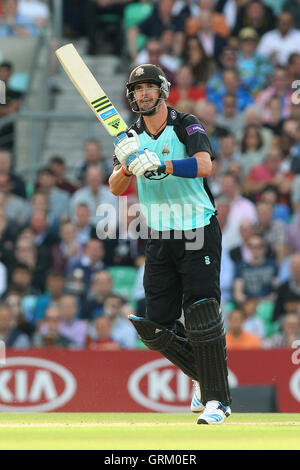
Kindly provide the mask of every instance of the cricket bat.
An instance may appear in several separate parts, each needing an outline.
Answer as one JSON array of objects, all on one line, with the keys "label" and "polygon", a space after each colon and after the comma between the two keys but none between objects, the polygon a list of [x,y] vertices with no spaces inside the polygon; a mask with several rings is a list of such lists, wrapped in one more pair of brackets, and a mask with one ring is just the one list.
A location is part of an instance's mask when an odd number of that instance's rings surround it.
[{"label": "cricket bat", "polygon": [[57,49],[55,53],[66,73],[82,97],[107,131],[111,136],[115,136],[121,132],[126,130],[127,126],[122,118],[93,75],[77,51],[73,44],[70,43]]}]

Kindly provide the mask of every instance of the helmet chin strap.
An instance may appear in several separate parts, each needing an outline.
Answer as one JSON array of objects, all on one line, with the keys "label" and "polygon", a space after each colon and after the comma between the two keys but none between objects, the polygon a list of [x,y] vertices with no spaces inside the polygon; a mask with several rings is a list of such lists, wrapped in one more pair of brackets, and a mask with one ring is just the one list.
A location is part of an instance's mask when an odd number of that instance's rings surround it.
[{"label": "helmet chin strap", "polygon": [[164,101],[164,97],[163,99],[161,96],[159,96],[154,106],[148,110],[142,111],[139,108],[137,104],[137,110],[132,109],[133,112],[139,114],[143,115],[144,116],[150,116],[154,114],[155,114],[156,108],[160,106],[161,102]]}]

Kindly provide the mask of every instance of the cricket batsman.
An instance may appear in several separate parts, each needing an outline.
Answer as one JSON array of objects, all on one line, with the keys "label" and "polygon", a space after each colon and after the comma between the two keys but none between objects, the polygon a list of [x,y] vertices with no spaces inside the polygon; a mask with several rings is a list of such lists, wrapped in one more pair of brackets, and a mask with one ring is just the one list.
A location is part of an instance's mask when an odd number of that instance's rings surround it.
[{"label": "cricket batsman", "polygon": [[[120,195],[126,190],[133,176],[137,177],[139,201],[150,230],[150,236],[146,247],[144,281],[146,310],[144,318],[133,315],[128,316],[144,344],[150,349],[158,351],[190,377],[194,381],[195,391],[191,405],[192,412],[200,412],[197,424],[221,424],[231,413],[230,406],[231,400],[228,382],[227,353],[223,320],[220,308],[220,283],[221,233],[212,195],[205,179],[211,175],[213,157],[210,143],[203,127],[195,116],[179,112],[166,105],[170,85],[160,67],[150,64],[142,64],[132,71],[126,84],[128,101],[133,112],[138,114],[138,119],[129,130],[118,135],[114,143],[115,151],[113,159],[114,169],[109,180],[110,188],[113,194]],[[179,320],[184,312],[184,325]],[[162,207],[171,209],[164,212]],[[195,240],[191,244],[192,234]]]}]

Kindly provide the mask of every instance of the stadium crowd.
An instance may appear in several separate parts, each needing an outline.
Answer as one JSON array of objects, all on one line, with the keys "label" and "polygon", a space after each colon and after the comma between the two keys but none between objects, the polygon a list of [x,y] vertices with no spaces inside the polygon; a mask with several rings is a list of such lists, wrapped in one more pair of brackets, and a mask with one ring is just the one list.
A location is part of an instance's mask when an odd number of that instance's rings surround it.
[{"label": "stadium crowd", "polygon": [[[141,63],[155,63],[162,67],[172,85],[168,104],[180,111],[195,114],[203,124],[212,145],[214,155],[213,172],[209,184],[215,200],[223,236],[223,247],[221,276],[222,308],[226,319],[228,348],[257,348],[290,347],[300,338],[300,0],[201,0],[115,1],[93,0],[86,1],[64,0],[64,32],[67,37],[86,36],[88,43],[87,53],[97,56],[105,40],[99,32],[110,14],[114,48],[112,52],[126,58],[130,68]],[[82,163],[68,179],[65,155],[55,155],[38,172],[35,185],[32,190],[14,166],[14,156],[9,145],[2,145],[0,153],[0,337],[9,348],[45,347],[90,348],[95,350],[143,347],[127,317],[130,311],[142,316],[145,308],[142,280],[143,276],[145,238],[136,239],[132,229],[132,210],[137,202],[135,181],[119,200],[109,192],[108,179],[112,168],[110,155],[104,155],[100,142],[95,138],[84,143]],[[50,16],[51,3],[29,0],[2,0],[0,4],[0,36],[31,34]],[[17,111],[20,98],[9,88],[11,102],[0,106],[0,117]],[[118,217],[109,217],[106,225],[100,225],[97,207],[107,203]],[[1,63],[0,78],[12,72],[8,63]],[[12,15],[17,23],[31,25],[30,29],[13,28]]]}]

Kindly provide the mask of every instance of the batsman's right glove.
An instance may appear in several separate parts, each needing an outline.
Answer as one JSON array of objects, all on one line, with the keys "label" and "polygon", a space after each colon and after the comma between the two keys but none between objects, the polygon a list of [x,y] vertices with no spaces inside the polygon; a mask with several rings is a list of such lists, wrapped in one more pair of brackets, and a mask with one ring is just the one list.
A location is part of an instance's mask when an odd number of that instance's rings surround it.
[{"label": "batsman's right glove", "polygon": [[138,136],[136,132],[132,129],[127,132],[123,132],[117,136],[114,142],[115,154],[117,158],[121,165],[125,168],[127,168],[126,161],[130,155],[135,154],[139,151],[140,145],[140,141]]}]

